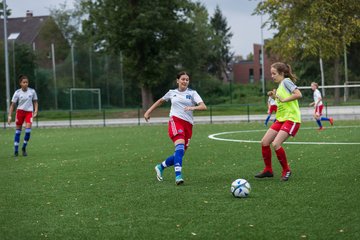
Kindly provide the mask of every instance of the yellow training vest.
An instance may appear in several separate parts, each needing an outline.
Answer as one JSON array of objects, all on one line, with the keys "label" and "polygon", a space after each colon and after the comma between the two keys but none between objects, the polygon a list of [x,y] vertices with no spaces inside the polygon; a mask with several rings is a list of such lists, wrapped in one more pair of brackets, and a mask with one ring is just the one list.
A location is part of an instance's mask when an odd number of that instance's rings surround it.
[{"label": "yellow training vest", "polygon": [[[294,100],[289,102],[284,102],[286,103],[280,102],[276,97],[276,102],[278,107],[277,109],[276,116],[276,120],[280,122],[283,122],[287,120],[298,123],[301,123],[301,115],[298,100]],[[282,81],[277,89],[276,94],[277,95],[281,97],[283,99],[288,97],[292,95],[292,93],[289,93],[285,87],[284,86],[283,81]]]}]

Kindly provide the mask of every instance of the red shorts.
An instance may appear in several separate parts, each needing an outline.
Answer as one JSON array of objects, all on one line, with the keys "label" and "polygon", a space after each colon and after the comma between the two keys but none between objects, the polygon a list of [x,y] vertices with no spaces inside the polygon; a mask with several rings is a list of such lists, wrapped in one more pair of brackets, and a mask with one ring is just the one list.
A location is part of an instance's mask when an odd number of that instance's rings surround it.
[{"label": "red shorts", "polygon": [[270,114],[277,111],[277,105],[271,105],[269,111],[268,109],[268,114]]},{"label": "red shorts", "polygon": [[294,137],[298,131],[300,127],[300,123],[296,123],[288,120],[284,122],[275,121],[271,126],[271,130],[272,129],[278,132],[281,130],[285,131],[286,132],[290,135]]},{"label": "red shorts", "polygon": [[318,105],[315,109],[315,114],[318,114],[320,117],[322,114],[322,112],[324,105]]},{"label": "red shorts", "polygon": [[168,132],[169,136],[174,143],[176,140],[183,139],[185,140],[185,150],[189,145],[189,143],[192,136],[192,129],[193,125],[190,123],[182,119],[172,116],[169,121],[168,126]]},{"label": "red shorts", "polygon": [[24,121],[27,123],[32,124],[33,116],[33,112],[31,111],[26,111],[19,109],[16,112],[16,122],[15,120],[16,125],[23,125]]}]

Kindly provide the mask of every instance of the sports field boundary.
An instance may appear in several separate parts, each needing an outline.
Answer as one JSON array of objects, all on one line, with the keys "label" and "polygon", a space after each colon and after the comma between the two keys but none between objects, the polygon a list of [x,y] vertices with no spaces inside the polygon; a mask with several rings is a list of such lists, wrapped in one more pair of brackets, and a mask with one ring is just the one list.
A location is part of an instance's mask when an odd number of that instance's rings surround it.
[{"label": "sports field boundary", "polygon": [[[151,118],[149,122],[147,122],[142,118],[129,118],[107,119],[106,120],[100,119],[74,120],[40,121],[34,122],[33,126],[42,128],[55,127],[87,127],[92,126],[96,127],[115,126],[149,125],[158,124],[167,124],[168,121],[168,117],[157,117]],[[212,116],[196,116],[196,112],[194,119],[196,124],[227,123],[254,122],[263,122],[266,118],[268,114],[242,115]],[[327,115],[334,118],[335,120],[360,120],[360,106],[332,106],[327,108]],[[302,121],[313,121],[313,112],[315,110],[311,107],[300,108],[302,117]],[[9,126],[5,122],[3,128],[8,128]],[[9,127],[14,129],[14,123]]]}]

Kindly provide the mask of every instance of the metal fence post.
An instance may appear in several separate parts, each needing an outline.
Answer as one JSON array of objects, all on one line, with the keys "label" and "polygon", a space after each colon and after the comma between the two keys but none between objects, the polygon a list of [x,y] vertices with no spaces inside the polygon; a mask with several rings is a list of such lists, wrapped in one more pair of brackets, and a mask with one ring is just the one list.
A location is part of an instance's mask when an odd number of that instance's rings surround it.
[{"label": "metal fence post", "polygon": [[327,102],[325,102],[325,106],[326,118],[328,117],[328,106]]},{"label": "metal fence post", "polygon": [[210,105],[210,123],[212,124],[213,123],[212,118],[212,105]]},{"label": "metal fence post", "polygon": [[247,104],[247,112],[248,122],[250,122],[250,106],[251,105]]},{"label": "metal fence post", "polygon": [[140,107],[138,107],[138,126],[140,126]]},{"label": "metal fence post", "polygon": [[69,111],[69,126],[72,127],[72,111]]},{"label": "metal fence post", "polygon": [[105,120],[105,109],[103,109],[103,127],[107,126],[106,125]]},{"label": "metal fence post", "polygon": [[3,115],[4,127],[2,128],[6,129],[6,112],[3,112]]}]

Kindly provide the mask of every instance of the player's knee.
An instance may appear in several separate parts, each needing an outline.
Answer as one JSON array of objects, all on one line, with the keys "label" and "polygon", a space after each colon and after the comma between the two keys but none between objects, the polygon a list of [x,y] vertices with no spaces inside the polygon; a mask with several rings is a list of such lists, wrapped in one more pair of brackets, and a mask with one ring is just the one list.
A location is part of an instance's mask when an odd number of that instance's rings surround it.
[{"label": "player's knee", "polygon": [[278,150],[276,149],[280,148],[281,144],[280,144],[276,142],[272,142],[272,145],[273,149]]},{"label": "player's knee", "polygon": [[260,143],[261,143],[261,146],[269,146],[270,144],[271,143],[267,140],[263,138]]}]

